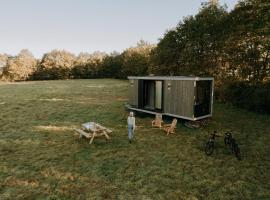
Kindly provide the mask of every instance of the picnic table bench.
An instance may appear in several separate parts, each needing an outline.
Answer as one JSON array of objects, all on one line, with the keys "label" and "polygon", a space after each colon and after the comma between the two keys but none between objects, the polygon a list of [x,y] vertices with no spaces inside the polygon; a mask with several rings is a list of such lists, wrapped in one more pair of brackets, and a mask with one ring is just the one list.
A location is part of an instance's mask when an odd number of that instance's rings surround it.
[{"label": "picnic table bench", "polygon": [[76,132],[80,134],[80,137],[78,138],[87,137],[85,138],[90,139],[89,144],[93,144],[92,143],[95,137],[100,137],[104,136],[106,139],[110,139],[109,134],[113,131],[97,123],[93,122],[88,122],[81,125],[82,129],[74,129]]}]

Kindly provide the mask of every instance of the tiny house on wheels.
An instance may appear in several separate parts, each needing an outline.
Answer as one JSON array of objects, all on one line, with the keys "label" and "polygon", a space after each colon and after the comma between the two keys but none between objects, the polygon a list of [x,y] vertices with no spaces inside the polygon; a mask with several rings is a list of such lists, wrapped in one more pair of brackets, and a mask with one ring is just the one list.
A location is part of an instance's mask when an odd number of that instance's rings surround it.
[{"label": "tiny house on wheels", "polygon": [[194,121],[212,116],[213,106],[213,96],[214,78],[210,77],[195,77],[173,76],[149,76],[141,77],[129,76],[129,102],[127,108],[131,110],[153,114],[159,113],[165,115]]}]

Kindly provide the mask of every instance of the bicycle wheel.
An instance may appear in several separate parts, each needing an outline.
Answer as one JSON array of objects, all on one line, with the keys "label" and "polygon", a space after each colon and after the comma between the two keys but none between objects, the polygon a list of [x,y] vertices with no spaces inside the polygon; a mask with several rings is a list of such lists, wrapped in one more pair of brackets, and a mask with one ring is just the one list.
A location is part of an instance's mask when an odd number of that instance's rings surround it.
[{"label": "bicycle wheel", "polygon": [[214,149],[214,143],[210,141],[209,141],[206,143],[205,150],[206,155],[211,155],[213,153]]},{"label": "bicycle wheel", "polygon": [[239,148],[237,144],[235,144],[233,148],[234,153],[237,159],[240,160],[241,160],[240,148]]},{"label": "bicycle wheel", "polygon": [[232,138],[229,143],[230,149],[231,149],[231,153],[233,153],[234,155],[235,151],[235,148],[236,142],[234,138]]},{"label": "bicycle wheel", "polygon": [[229,139],[230,138],[226,137],[225,136],[224,141],[225,146],[229,144]]},{"label": "bicycle wheel", "polygon": [[225,146],[227,145],[231,145],[231,143],[232,137],[230,133],[226,133],[224,138],[224,142]]}]

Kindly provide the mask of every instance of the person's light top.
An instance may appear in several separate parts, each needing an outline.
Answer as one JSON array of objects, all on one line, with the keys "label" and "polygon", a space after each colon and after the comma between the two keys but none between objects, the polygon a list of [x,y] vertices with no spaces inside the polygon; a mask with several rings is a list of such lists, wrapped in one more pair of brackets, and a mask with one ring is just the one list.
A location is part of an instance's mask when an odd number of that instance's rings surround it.
[{"label": "person's light top", "polygon": [[130,117],[130,115],[127,119],[128,126],[129,125],[133,125],[135,128],[135,117]]}]

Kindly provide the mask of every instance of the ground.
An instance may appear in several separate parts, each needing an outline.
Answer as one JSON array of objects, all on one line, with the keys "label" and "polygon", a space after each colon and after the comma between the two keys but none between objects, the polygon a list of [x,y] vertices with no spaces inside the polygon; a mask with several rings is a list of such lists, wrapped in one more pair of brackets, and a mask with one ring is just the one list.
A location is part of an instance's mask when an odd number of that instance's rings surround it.
[{"label": "ground", "polygon": [[[135,140],[132,144],[128,144],[126,123],[127,111],[123,108],[127,98],[127,82],[123,81],[106,79],[92,80],[48,81],[16,83],[0,83],[0,200],[16,199],[140,199],[270,199],[270,147],[270,117],[249,112],[226,105],[215,103],[213,118],[208,125],[200,129],[191,129],[184,127],[182,123],[178,123],[176,134],[168,136],[160,130],[151,128],[152,116],[137,116],[137,122],[138,128],[135,134]],[[229,129],[235,130],[234,135],[240,145],[243,161],[238,161],[223,144],[223,138],[217,138],[217,147],[213,155],[209,157],[204,154],[204,145],[210,132],[217,130],[221,133]],[[86,139],[79,139],[72,129],[87,121],[96,121],[113,130],[111,141],[99,138],[91,146]]]}]

